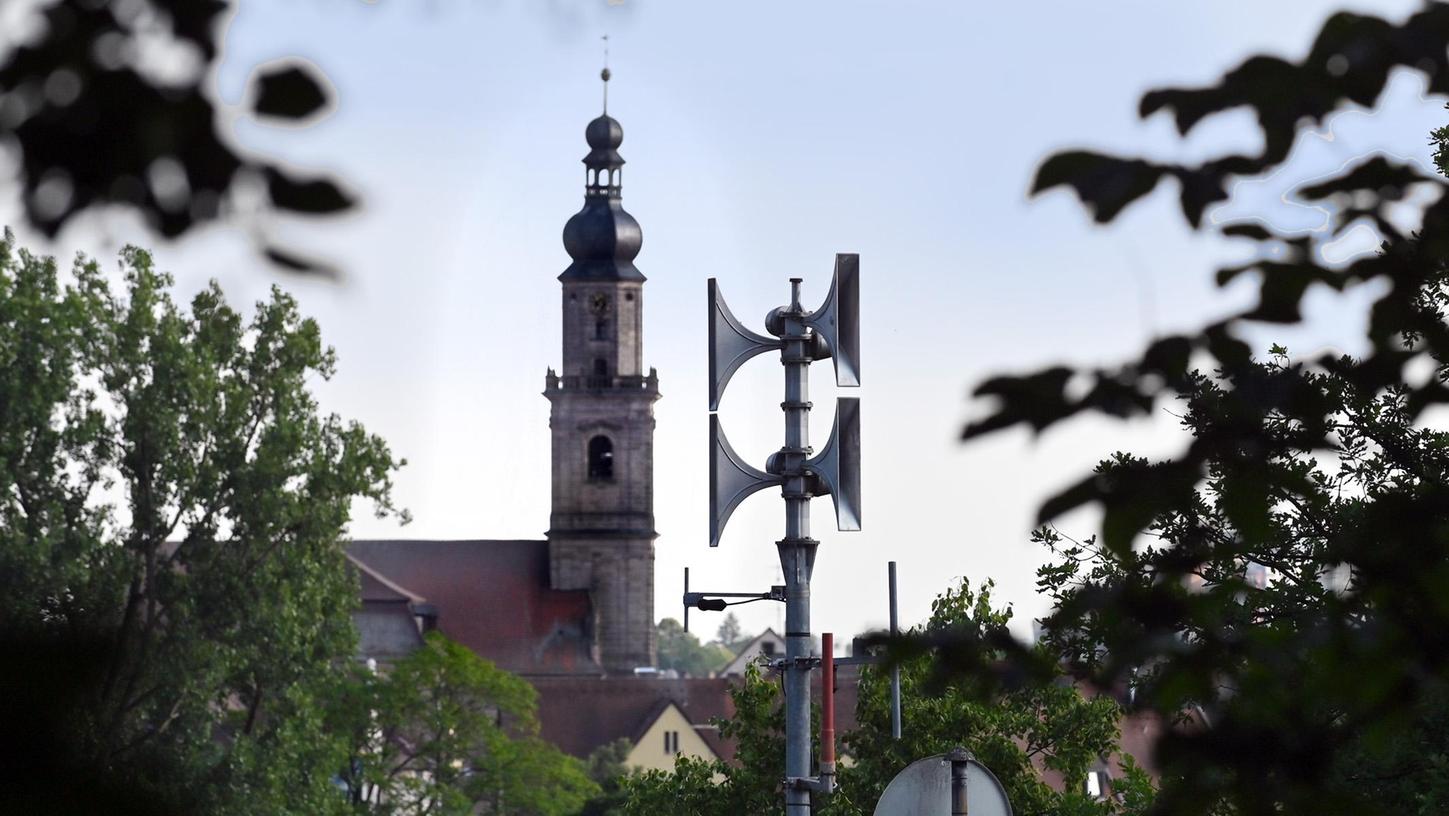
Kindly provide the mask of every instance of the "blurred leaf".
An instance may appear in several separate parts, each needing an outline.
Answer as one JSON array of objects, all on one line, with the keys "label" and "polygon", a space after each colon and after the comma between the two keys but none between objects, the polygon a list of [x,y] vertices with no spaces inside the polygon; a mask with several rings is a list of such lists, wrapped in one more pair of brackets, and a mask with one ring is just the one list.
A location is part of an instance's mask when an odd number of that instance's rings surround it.
[{"label": "blurred leaf", "polygon": [[329,179],[296,180],[277,168],[272,167],[265,170],[269,196],[273,203],[280,208],[308,214],[326,214],[344,211],[354,206],[355,200]]},{"label": "blurred leaf", "polygon": [[1070,151],[1052,155],[1038,169],[1030,191],[1033,196],[1060,185],[1070,186],[1099,223],[1110,222],[1131,202],[1151,192],[1163,175],[1164,169],[1141,160],[1122,159],[1088,151]]},{"label": "blurred leaf", "polygon": [[320,80],[307,66],[297,64],[262,70],[253,81],[253,110],[260,116],[287,119],[302,119],[322,109],[329,99]]}]

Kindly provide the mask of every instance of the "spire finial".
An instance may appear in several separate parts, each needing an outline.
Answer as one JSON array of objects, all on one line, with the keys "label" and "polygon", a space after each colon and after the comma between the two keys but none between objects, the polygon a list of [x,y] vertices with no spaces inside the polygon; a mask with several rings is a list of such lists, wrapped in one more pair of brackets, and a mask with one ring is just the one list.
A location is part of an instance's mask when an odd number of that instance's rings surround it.
[{"label": "spire finial", "polygon": [[608,44],[609,36],[606,34],[601,37],[604,44],[604,66],[600,74],[603,84],[603,112],[607,115],[607,99],[608,83],[611,77],[611,73],[608,67],[608,56],[609,58]]}]

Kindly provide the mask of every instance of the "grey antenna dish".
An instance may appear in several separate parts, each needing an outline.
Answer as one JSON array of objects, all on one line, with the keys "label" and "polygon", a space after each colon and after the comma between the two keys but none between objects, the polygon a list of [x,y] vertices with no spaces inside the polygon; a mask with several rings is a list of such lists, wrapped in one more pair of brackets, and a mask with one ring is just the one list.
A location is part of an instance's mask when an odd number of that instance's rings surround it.
[{"label": "grey antenna dish", "polygon": [[744,327],[728,308],[719,290],[716,279],[710,278],[708,282],[709,316],[708,328],[709,410],[716,411],[725,388],[735,371],[745,362],[755,355],[782,347],[783,340],[758,334]]},{"label": "grey antenna dish", "polygon": [[717,414],[710,414],[710,547],[717,547],[725,524],[735,508],[747,497],[764,488],[782,483],[783,477],[761,471],[749,465],[732,448],[724,434]]},{"label": "grey antenna dish", "polygon": [[859,255],[852,253],[837,253],[834,274],[829,292],[820,308],[804,317],[804,322],[823,339],[834,362],[837,386],[856,387],[860,386],[859,277]]},{"label": "grey antenna dish", "polygon": [[830,436],[821,453],[806,461],[806,468],[822,482],[822,486],[829,492],[834,503],[837,519],[837,526],[840,531],[859,531],[861,527],[861,451],[859,398],[840,396],[837,400],[835,423]]},{"label": "grey antenna dish", "polygon": [[992,772],[974,759],[966,759],[967,810],[959,811],[952,807],[952,761],[945,753],[916,760],[899,773],[888,785],[873,812],[874,816],[944,816],[962,811],[973,816],[1012,816],[1013,812],[1004,788]]}]

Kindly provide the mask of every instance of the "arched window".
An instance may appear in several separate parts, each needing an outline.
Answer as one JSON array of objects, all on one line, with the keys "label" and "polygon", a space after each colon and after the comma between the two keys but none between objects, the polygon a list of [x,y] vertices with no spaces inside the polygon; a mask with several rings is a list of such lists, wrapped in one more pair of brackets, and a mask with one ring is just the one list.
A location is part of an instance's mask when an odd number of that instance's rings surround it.
[{"label": "arched window", "polygon": [[602,319],[596,319],[594,327],[594,340],[607,340],[607,321]]},{"label": "arched window", "polygon": [[613,458],[613,446],[611,441],[607,436],[600,435],[591,438],[588,444],[588,480],[593,481],[612,481],[614,477]]}]

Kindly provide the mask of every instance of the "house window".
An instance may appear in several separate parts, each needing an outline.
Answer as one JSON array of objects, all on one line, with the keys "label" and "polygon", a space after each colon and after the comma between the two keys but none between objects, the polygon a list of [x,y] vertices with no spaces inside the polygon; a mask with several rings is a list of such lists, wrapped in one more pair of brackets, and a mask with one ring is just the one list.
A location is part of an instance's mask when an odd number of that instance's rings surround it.
[{"label": "house window", "polygon": [[593,481],[612,481],[614,477],[613,456],[613,448],[611,440],[607,436],[600,435],[592,438],[588,444],[588,480]]},{"label": "house window", "polygon": [[776,652],[776,644],[772,641],[763,641],[761,644],[761,653],[767,656],[773,656]]},{"label": "house window", "polygon": [[679,753],[679,731],[664,731],[664,750],[666,754],[674,755]]}]

